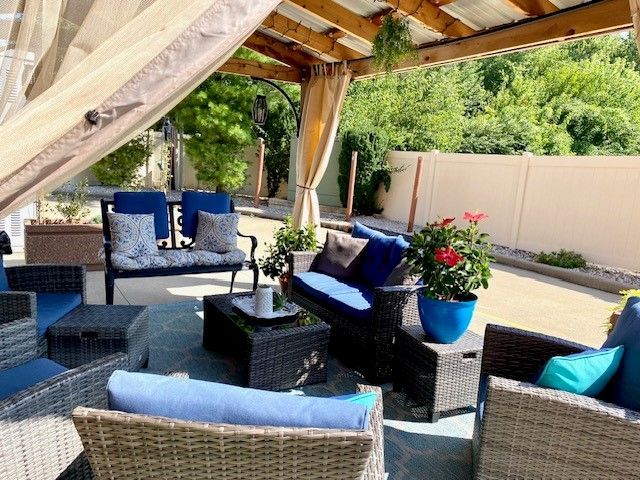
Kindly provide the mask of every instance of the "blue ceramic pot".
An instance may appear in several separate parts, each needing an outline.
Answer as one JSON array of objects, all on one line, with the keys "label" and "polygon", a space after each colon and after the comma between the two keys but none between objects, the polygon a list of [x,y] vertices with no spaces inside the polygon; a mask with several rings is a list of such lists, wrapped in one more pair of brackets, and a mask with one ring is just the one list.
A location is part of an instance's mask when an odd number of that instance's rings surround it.
[{"label": "blue ceramic pot", "polygon": [[426,335],[430,337],[438,343],[453,343],[459,339],[467,330],[472,319],[473,314],[477,301],[477,296],[473,294],[469,294],[464,301],[453,301],[437,300],[426,297],[420,292],[418,292],[418,307],[421,323]]}]

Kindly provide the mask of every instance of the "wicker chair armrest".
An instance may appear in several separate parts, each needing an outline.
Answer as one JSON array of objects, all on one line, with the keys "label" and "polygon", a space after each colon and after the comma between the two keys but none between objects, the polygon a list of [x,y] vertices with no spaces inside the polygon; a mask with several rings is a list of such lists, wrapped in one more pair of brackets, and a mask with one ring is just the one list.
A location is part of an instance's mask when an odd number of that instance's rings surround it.
[{"label": "wicker chair armrest", "polygon": [[293,252],[289,255],[288,262],[288,273],[292,275],[309,271],[315,259],[318,254],[317,252]]},{"label": "wicker chair armrest", "polygon": [[364,477],[365,480],[383,480],[385,475],[384,448],[383,406],[382,388],[370,385],[358,384],[356,389],[358,393],[373,392],[377,393],[378,399],[374,408],[370,414],[369,425],[369,429],[373,435],[373,446],[371,454]]},{"label": "wicker chair armrest", "polygon": [[484,408],[476,462],[477,478],[625,478],[635,477],[640,469],[640,458],[637,454],[640,440],[640,414],[596,399],[560,391],[541,388],[531,384],[498,377],[489,377],[487,395]]},{"label": "wicker chair armrest", "polygon": [[419,323],[416,301],[416,287],[410,286],[391,286],[387,287],[378,287],[374,289],[373,310],[373,332],[380,332],[390,330],[392,335],[395,335],[395,330],[399,325],[414,324]]},{"label": "wicker chair armrest", "polygon": [[37,319],[37,311],[36,296],[34,292],[20,291],[6,291],[0,293],[0,323],[9,322],[27,317]]},{"label": "wicker chair armrest", "polygon": [[583,345],[539,333],[490,324],[486,326],[482,363],[482,375],[490,375],[522,381],[531,381],[551,357],[567,355],[583,351],[589,348]]},{"label": "wicker chair armrest", "polygon": [[250,235],[245,235],[238,231],[237,233],[238,237],[244,238],[248,238],[249,239],[251,243],[250,257],[250,261],[253,265],[256,261],[255,257],[255,253],[258,245],[257,237]]},{"label": "wicker chair armrest", "polygon": [[47,472],[47,478],[66,478],[62,473],[69,469],[83,474],[74,476],[71,471],[72,478],[91,478],[89,467],[84,456],[82,444],[74,427],[71,416],[73,409],[80,405],[96,408],[107,408],[106,384],[111,374],[117,369],[126,368],[128,361],[126,355],[119,353],[95,361],[63,373],[0,401],[0,428],[2,432],[2,442],[0,442],[0,458],[9,459],[0,463],[0,478],[31,478],[34,472]]},{"label": "wicker chair armrest", "polygon": [[6,268],[9,284],[13,290],[35,292],[59,292],[80,293],[84,303],[86,300],[86,267],[78,265],[26,265]]},{"label": "wicker chair armrest", "polygon": [[0,324],[0,370],[8,369],[29,361],[37,357],[37,344],[36,321],[32,318],[23,318]]}]

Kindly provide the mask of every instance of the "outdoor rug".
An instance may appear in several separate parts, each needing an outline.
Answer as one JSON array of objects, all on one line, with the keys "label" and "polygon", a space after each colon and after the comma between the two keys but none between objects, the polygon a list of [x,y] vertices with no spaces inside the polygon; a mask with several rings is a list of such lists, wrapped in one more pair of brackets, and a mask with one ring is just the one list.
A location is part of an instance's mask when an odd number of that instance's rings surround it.
[{"label": "outdoor rug", "polygon": [[[384,422],[386,470],[390,480],[417,479],[451,480],[470,479],[472,475],[471,447],[474,413],[466,413],[442,419],[434,425],[419,417],[419,410],[402,393],[391,392],[391,385],[384,385]],[[151,342],[149,372],[160,373],[171,371],[189,372],[189,378],[242,385],[241,372],[233,358],[205,350],[202,346],[202,302],[189,301],[164,305],[150,306],[150,322]],[[311,385],[300,389],[296,393],[318,396],[329,396],[354,392],[356,383],[366,383],[357,373],[345,367],[331,356],[328,365],[328,380],[326,384]]]}]

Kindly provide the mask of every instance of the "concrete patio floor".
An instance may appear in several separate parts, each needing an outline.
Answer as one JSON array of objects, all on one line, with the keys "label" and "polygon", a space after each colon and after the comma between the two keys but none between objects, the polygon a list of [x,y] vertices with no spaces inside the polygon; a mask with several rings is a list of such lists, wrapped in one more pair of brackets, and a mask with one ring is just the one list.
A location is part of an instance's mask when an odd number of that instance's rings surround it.
[{"label": "concrete patio floor", "polygon": [[[617,296],[504,265],[495,264],[489,290],[478,291],[479,301],[471,329],[476,332],[482,334],[487,323],[497,323],[540,332],[572,340],[592,346],[600,346],[605,338],[603,326],[610,313],[610,307],[617,302]],[[152,304],[171,303],[198,298],[208,295],[227,292],[229,288],[230,273],[135,279],[120,279],[116,281],[115,304]],[[277,221],[243,215],[240,222],[240,231],[257,236],[259,242],[257,256],[261,256],[265,250],[265,242],[271,242],[273,230],[281,224]],[[103,272],[94,271],[87,274],[87,294],[89,303],[104,303],[105,296]],[[245,291],[251,288],[252,272],[240,272],[236,279],[235,291]],[[4,258],[8,266],[24,263],[22,254],[18,253]],[[260,282],[274,285],[278,283],[261,275]],[[320,239],[324,240],[325,232],[321,230]],[[248,243],[242,247],[248,249]]]}]

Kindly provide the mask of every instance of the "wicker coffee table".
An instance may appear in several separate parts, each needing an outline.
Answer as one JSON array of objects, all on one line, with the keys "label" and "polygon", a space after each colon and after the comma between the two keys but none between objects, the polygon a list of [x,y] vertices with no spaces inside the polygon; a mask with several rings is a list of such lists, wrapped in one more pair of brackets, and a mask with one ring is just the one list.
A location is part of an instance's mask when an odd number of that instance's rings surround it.
[{"label": "wicker coffee table", "polygon": [[247,383],[249,387],[271,390],[282,390],[326,381],[327,350],[329,341],[330,327],[316,318],[304,314],[299,324],[269,328],[257,327],[247,322],[234,312],[231,300],[239,295],[250,295],[254,293],[234,293],[204,297],[203,345],[206,349],[220,351],[239,356],[246,370]]},{"label": "wicker coffee table", "polygon": [[105,356],[121,351],[129,356],[128,370],[137,370],[148,365],[149,353],[149,318],[147,306],[113,305],[91,305],[83,304],[76,308],[49,328],[47,333],[50,358],[68,368],[74,368]]},{"label": "wicker coffee table", "polygon": [[407,325],[398,328],[396,336],[394,366],[393,374],[394,390],[403,390],[417,402],[426,411],[428,419],[432,422],[437,422],[441,413],[468,407],[476,403],[480,372],[483,343],[483,338],[472,332],[467,331],[462,338],[453,344],[432,343],[427,339],[421,326],[417,325]]}]

